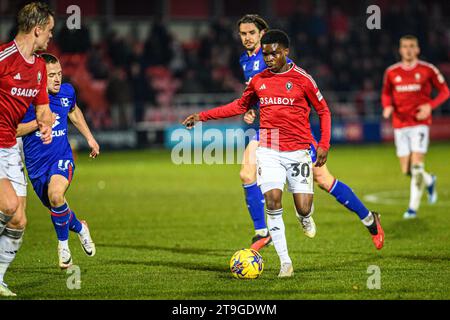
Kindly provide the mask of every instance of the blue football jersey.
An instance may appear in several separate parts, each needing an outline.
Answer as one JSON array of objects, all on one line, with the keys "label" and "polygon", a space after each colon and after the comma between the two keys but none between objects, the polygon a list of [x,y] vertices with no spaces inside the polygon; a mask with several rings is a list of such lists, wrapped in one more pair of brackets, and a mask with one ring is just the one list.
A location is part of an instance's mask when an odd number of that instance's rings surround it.
[{"label": "blue football jersey", "polygon": [[[260,47],[257,52],[249,56],[246,51],[240,57],[239,62],[244,73],[245,82],[247,82],[253,77],[257,74],[263,71],[267,68],[267,65],[265,64],[262,52],[262,47]],[[293,61],[287,57],[287,62],[290,63]]]},{"label": "blue football jersey", "polygon": [[245,51],[240,57],[239,62],[243,70],[244,74],[245,82],[247,82],[253,77],[257,74],[266,69],[266,65],[263,58],[262,52],[262,48],[259,48],[258,51],[250,56]]},{"label": "blue football jersey", "polygon": [[[58,94],[53,95],[49,93],[50,108],[53,113],[57,114],[55,123],[52,128],[52,141],[49,145],[44,145],[41,140],[39,131],[35,131],[23,137],[23,145],[25,157],[25,162],[30,179],[34,179],[46,174],[51,166],[56,162],[62,159],[73,159],[72,151],[68,139],[68,114],[75,107],[76,101],[76,96],[75,91],[71,84],[63,83]],[[34,106],[32,104],[28,109],[26,114],[22,122],[26,123],[36,119]]]}]

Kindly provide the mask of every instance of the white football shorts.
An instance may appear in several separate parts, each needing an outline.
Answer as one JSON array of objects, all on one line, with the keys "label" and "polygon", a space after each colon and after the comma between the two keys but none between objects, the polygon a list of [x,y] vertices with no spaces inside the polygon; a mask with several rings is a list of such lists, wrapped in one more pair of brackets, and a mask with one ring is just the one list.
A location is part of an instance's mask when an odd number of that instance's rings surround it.
[{"label": "white football shorts", "polygon": [[412,152],[419,153],[427,153],[429,142],[429,126],[425,125],[417,125],[419,126],[403,127],[405,128],[394,129],[395,144],[396,148],[396,153],[398,157],[402,157],[410,155]]},{"label": "white football shorts", "polygon": [[18,196],[25,197],[27,194],[27,181],[25,176],[23,159],[22,161],[21,140],[16,145],[10,148],[0,148],[0,179],[8,179],[11,183],[17,195]]},{"label": "white football shorts", "polygon": [[263,194],[270,190],[275,189],[284,190],[284,186],[287,180],[288,186],[288,191],[294,193],[313,194],[313,178],[312,161],[309,150],[300,150],[289,152],[283,152],[263,147],[259,147],[256,151],[257,167],[257,183],[260,187]]}]

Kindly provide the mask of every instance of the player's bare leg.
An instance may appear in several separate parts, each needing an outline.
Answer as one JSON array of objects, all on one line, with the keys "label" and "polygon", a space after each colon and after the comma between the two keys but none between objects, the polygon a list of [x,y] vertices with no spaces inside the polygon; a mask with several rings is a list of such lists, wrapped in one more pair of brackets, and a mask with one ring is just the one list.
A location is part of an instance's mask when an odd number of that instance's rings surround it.
[{"label": "player's bare leg", "polygon": [[[294,194],[294,205],[296,213],[296,216],[302,228],[305,235],[310,238],[314,238],[316,234],[316,226],[312,215],[314,211],[314,205],[312,202],[312,198],[306,197],[306,199],[302,199],[306,196],[310,196],[307,194]],[[308,207],[304,207],[302,213],[297,209],[303,205]],[[308,213],[304,214],[308,208],[310,208]],[[308,202],[311,201],[311,203]]]},{"label": "player's bare leg", "polygon": [[[404,218],[407,219],[415,218],[420,205],[421,198],[425,187],[427,187],[429,200],[430,203],[435,203],[437,200],[437,194],[435,186],[436,182],[436,176],[432,175],[425,171],[424,165],[425,155],[424,153],[412,152],[409,158],[411,179],[410,192],[410,198],[408,211],[404,212]],[[400,160],[403,174],[404,173],[405,159],[407,157],[401,157]]]},{"label": "player's bare leg", "polygon": [[14,214],[17,210],[19,206],[19,200],[13,187],[11,183],[8,179],[0,179],[0,235],[1,235],[8,222],[11,220]]},{"label": "player's bare leg", "polygon": [[256,150],[259,144],[258,140],[251,140],[244,151],[242,163],[241,165],[240,176],[245,192],[247,206],[254,225],[255,235],[252,239],[252,243],[251,248],[258,251],[267,245],[271,243],[271,238],[266,224],[264,212],[264,197],[256,183]]},{"label": "player's bare leg", "polygon": [[8,268],[15,258],[21,246],[24,232],[27,222],[25,211],[26,209],[26,197],[18,197],[18,208],[12,218],[7,224],[0,236],[0,296],[17,296],[6,285],[3,278]]},{"label": "player's bare leg", "polygon": [[[350,188],[345,184],[335,178],[330,172],[326,164],[321,167],[313,167],[313,173],[315,181],[319,186],[321,188],[336,198],[336,200],[349,210],[357,214],[361,221],[367,228],[371,235],[373,243],[374,243],[377,249],[381,249],[384,244],[384,232],[380,223],[380,215],[376,212],[369,211]],[[342,190],[336,190],[336,188],[340,188]]]}]

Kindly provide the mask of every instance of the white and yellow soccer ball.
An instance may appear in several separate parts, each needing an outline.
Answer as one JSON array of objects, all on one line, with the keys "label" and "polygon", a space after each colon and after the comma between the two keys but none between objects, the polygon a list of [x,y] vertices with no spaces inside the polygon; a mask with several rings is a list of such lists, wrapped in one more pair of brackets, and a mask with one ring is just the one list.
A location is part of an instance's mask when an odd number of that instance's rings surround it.
[{"label": "white and yellow soccer ball", "polygon": [[230,261],[230,269],[233,276],[239,279],[254,279],[258,278],[261,274],[263,270],[264,266],[264,262],[262,257],[258,251],[251,249],[241,249],[236,252],[232,257]]}]

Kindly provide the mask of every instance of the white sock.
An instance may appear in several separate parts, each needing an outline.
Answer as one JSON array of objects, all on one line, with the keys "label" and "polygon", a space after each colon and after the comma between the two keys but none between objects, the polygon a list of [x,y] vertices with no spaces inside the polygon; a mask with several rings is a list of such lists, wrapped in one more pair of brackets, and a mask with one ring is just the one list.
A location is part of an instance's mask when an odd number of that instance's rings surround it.
[{"label": "white sock", "polygon": [[82,227],[79,233],[80,235],[84,236],[86,231],[87,231],[87,229],[84,223],[82,223]]},{"label": "white sock", "polygon": [[431,175],[427,172],[424,170],[422,174],[423,176],[424,182],[427,187],[429,187],[432,183],[433,182],[432,175]]},{"label": "white sock", "polygon": [[62,240],[64,241],[59,240],[59,245],[60,247],[65,249],[69,249],[68,240]]},{"label": "white sock", "polygon": [[423,164],[417,164],[412,166],[411,170],[411,174],[410,195],[409,208],[415,211],[418,211],[420,203],[424,188],[424,177],[423,172],[424,174]]},{"label": "white sock", "polygon": [[[255,235],[266,236],[268,232],[268,229],[266,228],[262,228],[264,229],[259,229],[255,230]],[[83,232],[83,229],[82,230]]]},{"label": "white sock", "polygon": [[281,263],[292,263],[292,262],[288,254],[288,250],[287,245],[285,234],[285,228],[282,216],[283,209],[274,210],[270,210],[266,209],[266,212],[268,216],[267,222],[274,246],[279,257]]},{"label": "white sock", "polygon": [[371,226],[373,224],[374,220],[373,214],[369,211],[368,215],[363,219],[360,221],[366,226]]},{"label": "white sock", "polygon": [[9,237],[5,235],[1,235],[0,238],[0,282],[3,282],[5,273],[10,265],[14,259],[22,243],[22,236],[18,239],[14,239]]}]

